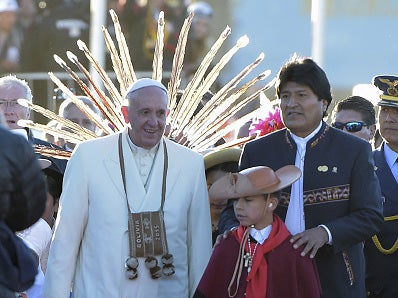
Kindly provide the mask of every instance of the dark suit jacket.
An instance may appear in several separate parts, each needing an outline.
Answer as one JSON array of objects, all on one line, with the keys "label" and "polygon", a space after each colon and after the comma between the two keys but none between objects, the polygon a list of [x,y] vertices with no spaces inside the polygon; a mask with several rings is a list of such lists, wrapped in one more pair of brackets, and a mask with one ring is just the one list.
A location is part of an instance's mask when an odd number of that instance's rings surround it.
[{"label": "dark suit jacket", "polygon": [[[367,290],[377,293],[384,291],[386,293],[383,297],[398,297],[398,251],[391,254],[383,254],[377,249],[372,239],[368,239],[365,244],[366,272],[366,284]],[[373,152],[376,169],[376,173],[380,182],[382,194],[384,201],[383,211],[384,217],[398,216],[398,185],[386,161],[384,154],[384,143],[381,147]],[[385,221],[380,231],[377,236],[383,248],[390,249],[398,238],[398,220],[393,220],[389,221]]]},{"label": "dark suit jacket", "polygon": [[[49,168],[50,169],[56,172],[61,173],[63,174],[65,171],[67,163],[67,160],[48,156],[44,156],[38,155],[38,158],[43,158],[47,159],[51,161],[51,164]],[[65,149],[56,145],[40,139],[33,137],[33,136],[32,132],[28,129],[27,128],[29,142],[33,145],[45,146],[51,148],[61,150],[65,150]]]},{"label": "dark suit jacket", "polygon": [[[326,245],[318,252],[316,259],[322,286],[323,297],[365,297],[365,268],[363,250],[363,241],[379,230],[383,221],[381,195],[379,183],[374,171],[374,164],[370,144],[358,138],[328,126],[323,122],[321,129],[307,144],[304,168],[304,210],[306,230],[322,224],[326,225],[330,230],[333,241],[333,246]],[[284,129],[255,140],[246,144],[242,153],[240,165],[241,169],[260,165],[264,165],[276,170],[288,164],[295,164],[296,145],[287,130]],[[284,221],[290,197],[290,188],[283,190],[281,198],[275,211]],[[220,222],[222,226],[226,218],[234,216],[228,208],[222,216]]]}]

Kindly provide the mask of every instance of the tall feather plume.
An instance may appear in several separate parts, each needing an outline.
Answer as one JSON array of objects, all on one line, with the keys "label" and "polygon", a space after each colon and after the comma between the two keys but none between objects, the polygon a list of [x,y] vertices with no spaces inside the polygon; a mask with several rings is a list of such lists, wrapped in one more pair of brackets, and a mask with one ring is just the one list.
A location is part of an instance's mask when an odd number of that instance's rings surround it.
[{"label": "tall feather plume", "polygon": [[163,59],[164,37],[164,13],[162,10],[159,14],[158,24],[157,31],[157,37],[155,47],[153,62],[153,70],[152,79],[156,80],[160,82],[162,79]]},{"label": "tall feather plume", "polygon": [[[181,122],[177,131],[177,134],[181,134],[185,127],[190,120],[195,110],[197,105],[201,99],[203,95],[210,87],[214,82],[219,75],[221,70],[230,60],[235,53],[241,48],[246,46],[249,42],[247,36],[242,36],[237,42],[234,47],[227,52],[210,72],[202,84],[200,84],[193,95],[193,98],[189,102],[193,102],[192,106],[187,106],[178,116]],[[182,101],[186,101],[185,92],[182,97]],[[224,87],[227,91],[230,84],[231,86],[231,82]]]},{"label": "tall feather plume", "polygon": [[[89,50],[85,43],[83,41],[79,40],[78,39],[77,44],[79,49],[84,52],[84,53],[89,61],[101,78],[105,86],[112,97],[116,102],[115,103],[116,105],[120,105],[123,101],[123,97],[114,85],[112,81],[109,77],[106,72],[102,67],[97,60]],[[89,74],[88,79],[90,79],[90,84],[94,84]],[[99,87],[95,85],[92,87],[95,87],[97,92]],[[80,67],[78,64],[79,69],[83,66],[80,63]],[[73,60],[77,60],[77,57],[76,59]]]},{"label": "tall feather plume", "polygon": [[228,36],[230,35],[231,31],[230,27],[227,26],[225,30],[221,34],[204,58],[199,66],[198,70],[195,73],[192,79],[188,84],[182,97],[180,100],[180,104],[176,107],[175,111],[171,111],[169,116],[171,120],[170,124],[173,127],[178,127],[180,123],[179,116],[182,110],[184,110],[189,103],[186,99],[188,98],[188,101],[193,95],[197,87],[200,83],[206,71],[220,48]]},{"label": "tall feather plume", "polygon": [[[113,114],[115,110],[106,108],[98,98],[94,95],[90,89],[79,77],[59,56],[55,55],[54,54],[54,58],[57,63],[66,71],[70,74],[73,79],[77,82],[79,86],[86,95],[93,100],[93,101],[106,118],[107,118],[114,127],[118,127],[118,121],[112,116],[112,112]],[[64,86],[65,88],[69,90],[69,89]]]},{"label": "tall feather plume", "polygon": [[188,36],[191,25],[193,20],[194,14],[191,12],[184,22],[177,42],[176,51],[173,58],[172,70],[169,84],[168,85],[169,101],[170,99],[169,109],[174,112],[176,104],[177,91],[180,85],[181,79],[181,72],[183,67],[183,63],[185,56],[185,50]]},{"label": "tall feather plume", "polygon": [[80,134],[75,131],[70,132],[62,129],[51,127],[50,127],[46,125],[35,123],[29,120],[19,120],[18,122],[21,126],[26,127],[47,133],[54,136],[55,137],[60,137],[72,143],[77,144],[83,141],[91,139],[96,138],[96,136],[94,136],[86,138],[84,137]]},{"label": "tall feather plume", "polygon": [[72,101],[83,113],[101,129],[107,134],[112,134],[113,130],[108,126],[106,122],[101,119],[99,115],[94,112],[86,105],[79,100],[76,95],[71,92],[52,72],[48,73],[51,79]]},{"label": "tall feather plume", "polygon": [[122,92],[123,95],[126,89],[127,90],[126,82],[124,78],[122,62],[121,61],[116,47],[113,40],[110,35],[107,29],[103,26],[102,25],[102,30],[107,47],[111,58],[113,70],[115,71],[116,77],[120,86],[120,88]]},{"label": "tall feather plume", "polygon": [[[236,43],[205,76],[214,58],[231,32],[229,27],[225,28],[203,59],[193,77],[186,87],[178,103],[176,99],[178,89],[180,84],[186,45],[189,31],[194,16],[192,12],[185,20],[179,36],[168,86],[170,114],[166,122],[171,126],[169,137],[179,136],[177,142],[198,151],[203,151],[213,146],[216,141],[224,136],[227,132],[236,129],[252,118],[259,111],[254,111],[245,115],[227,126],[226,125],[233,115],[258,96],[260,92],[265,90],[274,84],[274,80],[250,95],[241,100],[241,96],[247,92],[254,84],[265,79],[269,74],[268,70],[238,87],[251,71],[259,65],[264,58],[263,54],[241,71],[215,94],[211,100],[194,116],[193,115],[202,97],[210,88],[226,65],[238,51],[249,43],[247,36],[241,37]],[[100,76],[112,99],[108,98],[98,85],[93,81],[89,73],[73,54],[68,52],[68,57],[86,77],[93,87],[93,92],[73,70],[69,68],[60,57],[58,62],[72,77],[78,84],[85,94],[91,98],[108,120],[102,120],[96,115],[91,115],[89,111],[85,112],[96,124],[108,134],[119,131],[124,128],[123,118],[119,110],[125,92],[129,85],[137,80],[131,60],[129,51],[117,17],[115,12],[111,9],[110,14],[114,23],[117,45],[113,41],[107,30],[103,27],[104,36],[112,61],[113,66],[119,86],[119,91],[115,86],[112,81],[83,42],[79,41],[78,45]],[[152,77],[156,80],[162,81],[164,22],[164,14],[159,14],[157,37],[154,56]],[[66,86],[51,73],[49,73],[52,80],[61,90],[75,102],[77,98]],[[235,146],[253,138],[249,137],[224,144],[223,146]],[[67,136],[77,142],[83,136],[76,136],[72,135]],[[85,107],[75,103],[84,113]],[[110,128],[107,121],[113,125],[114,129]],[[53,135],[59,133],[52,130]]]},{"label": "tall feather plume", "polygon": [[[264,57],[264,55],[260,55],[254,62],[250,64],[246,67],[238,74],[232,79],[212,97],[208,103],[199,111],[195,118],[191,121],[186,133],[189,140],[192,134],[198,135],[194,131],[198,131],[198,127],[202,126],[206,123],[212,122],[220,117],[220,113],[224,111],[225,107],[219,108],[220,104],[222,103],[229,92],[245,77],[256,67],[260,64]],[[252,81],[252,85],[264,77],[259,77]],[[249,86],[238,94],[236,95],[241,95]],[[180,130],[184,129],[186,127],[181,127]],[[240,96],[236,96],[237,98]]]},{"label": "tall feather plume", "polygon": [[[110,14],[114,23],[115,33],[120,53],[120,57],[122,62],[125,80],[125,87],[130,85],[137,80],[137,78],[132,64],[130,55],[128,47],[123,33],[122,32],[120,24],[117,16],[114,10],[110,9]],[[122,95],[127,91],[126,90],[121,90]]]},{"label": "tall feather plume", "polygon": [[[94,102],[104,115],[110,122],[114,126],[119,130],[124,128],[123,117],[120,111],[121,103],[120,105],[121,98],[115,102],[111,101],[101,89],[91,76],[88,70],[80,63],[75,55],[69,51],[67,51],[67,56],[70,61],[74,63],[85,76],[90,83],[92,87],[96,93],[92,98]],[[111,81],[110,81],[104,70],[100,75],[105,85],[113,98],[117,98],[117,94],[113,93],[112,87],[116,89]],[[109,85],[109,80],[112,86]]]},{"label": "tall feather plume", "polygon": [[53,157],[61,159],[69,159],[71,156],[72,152],[67,151],[65,150],[61,150],[57,149],[42,145],[35,145],[37,144],[33,145],[34,151],[38,154],[42,155],[43,156]]},{"label": "tall feather plume", "polygon": [[[96,135],[91,131],[69,120],[59,116],[55,113],[49,110],[38,105],[33,104],[29,101],[25,99],[18,99],[18,103],[21,105],[26,107],[36,112],[41,114],[51,120],[55,120],[56,121],[61,125],[75,132],[79,135],[80,140],[86,140],[91,139],[96,137]],[[25,124],[30,122],[21,122],[21,124]]]},{"label": "tall feather plume", "polygon": [[[188,135],[187,139],[192,146],[196,146],[211,136],[216,133],[223,135],[220,130],[227,122],[231,116],[235,114],[243,108],[249,103],[253,100],[258,97],[260,93],[270,88],[274,84],[275,80],[273,80],[265,86],[259,89],[241,101],[236,103],[236,98],[231,98],[234,102],[232,105],[232,103],[227,107],[222,107],[218,110],[213,111],[205,120],[207,120],[199,125],[196,129],[200,131],[206,131],[206,134],[196,134]],[[242,117],[234,122],[235,123],[240,126],[242,125],[250,119],[258,112],[254,112]],[[236,94],[232,95],[232,97],[236,97],[237,94],[242,94],[249,88],[250,84],[247,84],[239,90]],[[210,122],[207,118],[214,120]],[[259,77],[263,77],[261,74]],[[192,138],[188,137],[192,135]]]}]

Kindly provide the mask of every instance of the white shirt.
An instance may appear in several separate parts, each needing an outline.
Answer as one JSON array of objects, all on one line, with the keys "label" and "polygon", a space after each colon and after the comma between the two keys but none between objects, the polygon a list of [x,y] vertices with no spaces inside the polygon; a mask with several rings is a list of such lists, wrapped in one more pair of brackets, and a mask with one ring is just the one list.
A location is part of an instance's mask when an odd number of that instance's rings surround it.
[{"label": "white shirt", "polygon": [[396,181],[398,182],[398,164],[397,160],[398,156],[398,152],[393,151],[387,144],[385,144],[384,149],[384,155],[387,163]]},{"label": "white shirt", "polygon": [[[285,224],[292,235],[305,231],[305,225],[303,197],[303,183],[304,175],[302,175],[297,181],[292,184],[290,200],[285,220]],[[311,134],[304,138],[299,137],[291,133],[291,135],[297,146],[297,151],[296,155],[295,164],[303,173],[304,171],[304,165],[306,150],[306,145],[308,141],[316,135],[322,126],[322,121],[319,125]]]},{"label": "white shirt", "polygon": [[146,149],[139,147],[133,143],[129,137],[128,138],[128,134],[126,134],[127,140],[133,155],[140,175],[142,182],[145,187],[145,189],[147,189],[148,181],[149,181],[153,163],[155,157],[159,147],[159,144],[155,146],[150,149]]},{"label": "white shirt", "polygon": [[272,225],[268,225],[268,226],[260,230],[254,229],[256,228],[251,228],[250,232],[249,232],[250,234],[258,243],[262,245],[266,239],[268,239],[272,229]]}]

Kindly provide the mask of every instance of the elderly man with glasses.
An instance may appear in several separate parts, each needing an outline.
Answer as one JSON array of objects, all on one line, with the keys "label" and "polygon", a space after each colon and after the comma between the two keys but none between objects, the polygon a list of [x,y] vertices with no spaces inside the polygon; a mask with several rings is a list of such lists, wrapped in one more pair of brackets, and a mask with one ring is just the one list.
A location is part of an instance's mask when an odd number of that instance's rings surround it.
[{"label": "elderly man with glasses", "polygon": [[[5,119],[9,129],[13,132],[21,135],[27,139],[32,145],[38,145],[50,147],[62,150],[62,148],[55,145],[34,137],[30,129],[25,128],[18,125],[18,120],[28,120],[30,117],[30,109],[19,104],[18,103],[18,99],[25,99],[31,102],[33,97],[31,90],[27,82],[12,75],[9,75],[0,77],[0,109],[4,114]],[[51,167],[54,167],[54,170],[63,173],[66,167],[66,159],[58,159],[53,157],[49,157],[52,163]]]}]

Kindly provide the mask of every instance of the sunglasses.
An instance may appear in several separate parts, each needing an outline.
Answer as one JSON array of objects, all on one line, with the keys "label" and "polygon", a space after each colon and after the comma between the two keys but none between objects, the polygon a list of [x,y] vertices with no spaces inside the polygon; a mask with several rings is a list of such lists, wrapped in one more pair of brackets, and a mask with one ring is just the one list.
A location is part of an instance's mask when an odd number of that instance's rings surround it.
[{"label": "sunglasses", "polygon": [[353,121],[344,123],[340,122],[336,122],[332,123],[332,125],[333,127],[338,129],[343,130],[345,127],[348,132],[357,132],[361,131],[363,127],[367,127],[368,126],[366,123],[358,121]]}]

